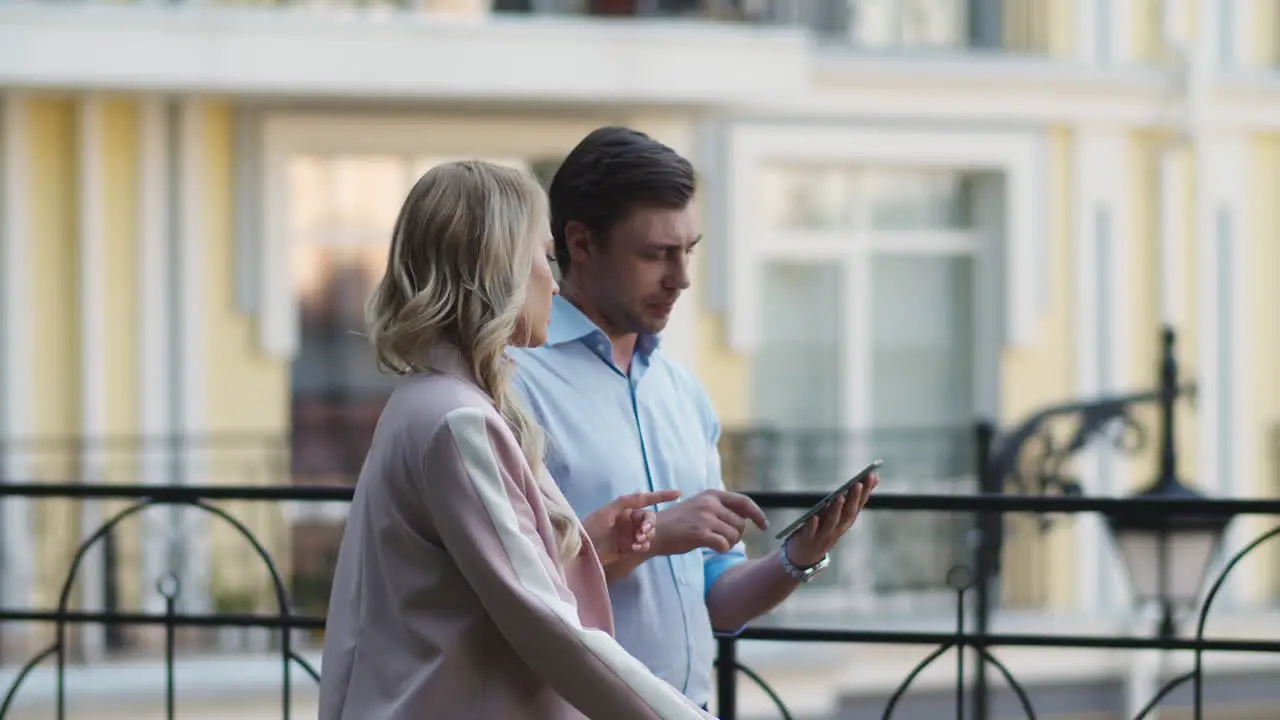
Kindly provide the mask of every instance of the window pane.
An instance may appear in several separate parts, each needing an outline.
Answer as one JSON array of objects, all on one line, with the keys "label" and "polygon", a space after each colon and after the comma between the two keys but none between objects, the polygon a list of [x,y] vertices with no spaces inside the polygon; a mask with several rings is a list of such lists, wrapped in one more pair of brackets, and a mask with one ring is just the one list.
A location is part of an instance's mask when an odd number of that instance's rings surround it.
[{"label": "window pane", "polygon": [[906,169],[902,170],[875,170],[862,173],[857,178],[859,198],[865,205],[871,227],[880,230],[934,230],[965,229],[971,226],[969,184],[963,174],[951,171]]},{"label": "window pane", "polygon": [[840,266],[836,263],[769,263],[764,270],[762,334],[761,342],[752,364],[755,417],[763,422],[786,429],[826,429],[838,427],[841,419],[839,400],[841,369],[840,335],[843,324],[840,309]]},{"label": "window pane", "polygon": [[407,189],[410,164],[401,156],[365,156],[296,157],[290,165],[291,241],[294,286],[299,300],[300,347],[292,368],[293,474],[312,481],[354,478],[363,459],[376,420],[392,381],[377,371],[363,332],[363,305],[383,271],[391,230]]},{"label": "window pane", "polygon": [[[970,478],[973,421],[974,335],[972,261],[969,257],[935,256],[880,256],[872,260],[873,303],[871,403],[876,430],[888,437],[899,435],[916,439],[914,448],[901,443],[883,443],[876,454],[885,459],[886,492],[955,494],[973,491]],[[886,549],[869,557],[877,593],[905,593],[920,602],[928,602],[929,594],[914,596],[923,588],[943,589],[947,571],[953,564],[967,562],[965,539],[974,519],[953,513],[907,513],[902,517],[871,519],[872,546]]]},{"label": "window pane", "polygon": [[363,245],[385,241],[395,217],[405,194],[408,169],[404,159],[394,156],[345,156],[327,157],[301,156],[290,163],[290,218],[294,244],[345,245]]},{"label": "window pane", "polygon": [[972,261],[969,257],[906,256],[875,258],[871,264],[874,302],[872,344],[872,413],[878,428],[943,428],[971,424],[974,417],[974,309]]},{"label": "window pane", "polygon": [[850,34],[854,43],[861,46],[891,48],[960,48],[968,45],[968,4],[966,0],[850,0]]},{"label": "window pane", "polygon": [[509,157],[494,157],[476,158],[472,156],[459,155],[461,156],[425,156],[414,159],[413,183],[434,166],[444,163],[472,159],[479,159],[496,164],[523,170],[530,170],[529,163],[522,159]]},{"label": "window pane", "polygon": [[[754,488],[829,490],[842,478],[840,431],[842,417],[841,392],[844,365],[841,344],[846,325],[841,310],[842,267],[838,262],[817,263],[769,263],[764,271],[761,343],[751,362],[753,414],[762,445],[752,456],[757,462],[748,471],[746,481]],[[815,586],[833,586],[842,583],[842,572],[836,566],[815,581]],[[779,528],[795,519],[797,511],[769,511],[770,524]],[[752,550],[768,552],[763,546]]]},{"label": "window pane", "polygon": [[765,213],[771,227],[791,229],[828,229],[848,226],[851,210],[848,180],[845,171],[839,168],[827,168],[811,166],[778,167],[762,174]]}]

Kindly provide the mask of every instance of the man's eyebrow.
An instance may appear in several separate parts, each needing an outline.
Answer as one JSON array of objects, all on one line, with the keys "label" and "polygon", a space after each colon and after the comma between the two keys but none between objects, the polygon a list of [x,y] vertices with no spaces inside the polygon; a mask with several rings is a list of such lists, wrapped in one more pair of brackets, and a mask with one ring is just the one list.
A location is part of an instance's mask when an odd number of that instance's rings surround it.
[{"label": "man's eyebrow", "polygon": [[[662,240],[658,240],[647,243],[647,246],[653,248],[675,248],[682,247],[686,244],[678,241]],[[689,245],[687,246],[691,248],[699,244],[703,239],[703,235],[699,233]]]}]

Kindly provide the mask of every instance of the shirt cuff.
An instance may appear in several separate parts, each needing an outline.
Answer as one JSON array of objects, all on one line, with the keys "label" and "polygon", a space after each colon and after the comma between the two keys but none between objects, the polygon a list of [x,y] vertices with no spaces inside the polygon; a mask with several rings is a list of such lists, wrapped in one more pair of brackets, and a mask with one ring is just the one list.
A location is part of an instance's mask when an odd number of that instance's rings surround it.
[{"label": "shirt cuff", "polygon": [[[709,592],[711,588],[724,572],[747,559],[745,549],[739,546],[725,553],[717,553],[705,550],[703,554],[704,584],[705,592]],[[746,626],[730,631],[714,631],[716,637],[729,637],[738,635]]]}]

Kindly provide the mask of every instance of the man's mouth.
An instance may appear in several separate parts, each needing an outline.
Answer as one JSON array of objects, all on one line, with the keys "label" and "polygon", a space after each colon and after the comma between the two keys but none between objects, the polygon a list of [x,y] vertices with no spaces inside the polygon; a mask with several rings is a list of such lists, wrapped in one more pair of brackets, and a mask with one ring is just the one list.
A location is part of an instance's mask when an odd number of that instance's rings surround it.
[{"label": "man's mouth", "polygon": [[650,307],[656,312],[663,315],[669,314],[674,307],[674,300],[671,301],[651,303]]}]

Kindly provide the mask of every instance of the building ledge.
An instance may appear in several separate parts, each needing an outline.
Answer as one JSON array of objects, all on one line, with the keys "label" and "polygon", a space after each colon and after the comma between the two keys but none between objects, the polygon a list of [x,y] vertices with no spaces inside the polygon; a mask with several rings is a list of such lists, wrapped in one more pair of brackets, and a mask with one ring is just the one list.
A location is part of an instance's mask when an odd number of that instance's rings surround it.
[{"label": "building ledge", "polygon": [[357,11],[310,8],[237,8],[190,5],[70,5],[17,1],[0,5],[0,84],[31,88],[175,92],[343,98],[570,101],[707,104],[793,90],[806,84],[811,54],[808,37],[799,30],[724,23],[524,16],[462,20],[422,13]]},{"label": "building ledge", "polygon": [[1235,70],[1213,74],[1194,94],[1189,92],[1185,76],[1173,69],[1155,66],[1108,67],[1092,65],[1072,59],[997,53],[916,54],[871,52],[823,45],[814,50],[812,77],[803,91],[784,96],[761,96],[739,108],[744,116],[781,119],[856,119],[863,122],[933,122],[1039,126],[1105,125],[1175,130],[1193,119],[1205,130],[1228,129],[1267,131],[1280,130],[1280,74]]}]

